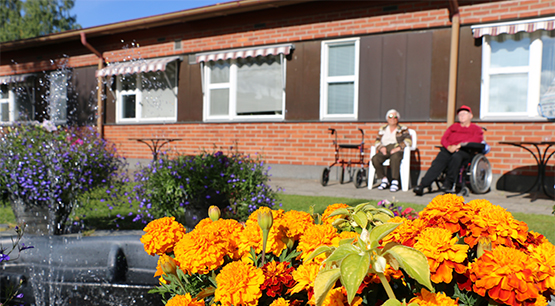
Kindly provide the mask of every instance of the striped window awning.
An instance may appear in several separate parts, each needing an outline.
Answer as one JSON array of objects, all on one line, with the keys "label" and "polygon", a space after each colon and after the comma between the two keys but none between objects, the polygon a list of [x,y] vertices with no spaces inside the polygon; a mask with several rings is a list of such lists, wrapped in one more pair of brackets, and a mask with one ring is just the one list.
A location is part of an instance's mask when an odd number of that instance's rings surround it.
[{"label": "striped window awning", "polygon": [[527,20],[510,22],[498,23],[492,24],[471,26],[471,30],[472,28],[474,38],[479,38],[486,35],[496,36],[502,34],[514,34],[520,32],[526,32],[531,33],[538,30],[555,30],[555,17],[549,17],[547,18],[531,19]]},{"label": "striped window awning", "polygon": [[262,56],[275,55],[281,54],[288,55],[294,48],[294,44],[282,44],[280,45],[262,46],[250,48],[245,48],[229,50],[213,52],[209,52],[201,53],[196,54],[196,62],[198,63],[212,61],[233,59],[242,58]]},{"label": "striped window awning", "polygon": [[180,59],[180,56],[172,56],[174,57],[159,58],[155,59],[139,60],[112,64],[102,69],[96,71],[96,77],[101,77],[114,75],[118,75],[133,74],[150,72],[157,71],[165,71],[167,64],[173,61]]},{"label": "striped window awning", "polygon": [[24,82],[28,77],[33,76],[33,74],[21,74],[19,75],[14,75],[4,76],[0,76],[0,84],[7,84],[20,82]]}]

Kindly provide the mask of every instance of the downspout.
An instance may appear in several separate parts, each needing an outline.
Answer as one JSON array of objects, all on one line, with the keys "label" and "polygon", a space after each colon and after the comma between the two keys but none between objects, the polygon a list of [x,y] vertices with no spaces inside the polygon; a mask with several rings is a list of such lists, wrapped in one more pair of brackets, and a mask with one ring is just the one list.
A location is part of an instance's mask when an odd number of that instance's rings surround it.
[{"label": "downspout", "polygon": [[456,100],[457,86],[458,64],[459,41],[460,29],[460,20],[459,9],[457,0],[449,0],[449,16],[452,23],[452,28],[450,52],[449,74],[448,97],[447,120],[448,127],[454,123],[455,115]]},{"label": "downspout", "polygon": [[[102,97],[103,93],[102,84],[103,86],[102,78],[100,75],[97,79],[97,89],[98,87],[97,94],[97,131],[100,137],[103,138],[103,101]],[[98,65],[98,70],[104,69],[104,59],[101,53],[89,44],[86,40],[86,36],[85,32],[81,32],[80,35],[82,44],[86,47],[92,52],[99,58]]]}]

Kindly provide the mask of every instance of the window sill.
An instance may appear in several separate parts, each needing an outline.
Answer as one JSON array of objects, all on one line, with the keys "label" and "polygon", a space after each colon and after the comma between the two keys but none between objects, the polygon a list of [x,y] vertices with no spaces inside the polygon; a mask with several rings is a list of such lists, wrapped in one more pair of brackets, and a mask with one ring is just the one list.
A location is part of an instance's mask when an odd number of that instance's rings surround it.
[{"label": "window sill", "polygon": [[485,116],[480,118],[480,121],[484,121],[503,122],[545,122],[549,121],[547,118],[539,116],[532,117],[514,116]]}]

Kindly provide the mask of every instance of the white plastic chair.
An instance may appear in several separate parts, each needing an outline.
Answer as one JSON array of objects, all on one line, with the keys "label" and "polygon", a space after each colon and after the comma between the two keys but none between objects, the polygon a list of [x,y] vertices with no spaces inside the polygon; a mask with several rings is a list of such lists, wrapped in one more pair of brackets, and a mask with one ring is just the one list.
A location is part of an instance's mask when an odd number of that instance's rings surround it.
[{"label": "white plastic chair", "polygon": [[[415,151],[417,144],[417,135],[414,129],[408,129],[410,135],[412,139],[412,145],[409,147],[405,147],[402,160],[400,166],[400,176],[402,191],[408,191],[410,186],[410,169],[411,151]],[[370,190],[373,188],[375,172],[376,171],[372,163],[372,158],[376,153],[376,147],[372,145],[370,153],[368,180],[368,189]],[[385,166],[389,166],[390,164],[389,158],[382,164]]]}]

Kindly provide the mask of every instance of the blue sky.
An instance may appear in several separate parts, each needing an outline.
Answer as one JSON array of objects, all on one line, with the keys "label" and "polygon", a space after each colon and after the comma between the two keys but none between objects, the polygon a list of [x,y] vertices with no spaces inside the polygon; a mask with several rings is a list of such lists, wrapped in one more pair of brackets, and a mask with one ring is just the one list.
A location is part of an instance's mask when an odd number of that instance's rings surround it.
[{"label": "blue sky", "polygon": [[232,0],[75,0],[75,5],[69,14],[77,16],[77,23],[86,28],[102,25],[156,15],[183,10],[211,5],[219,3],[230,2]]}]

